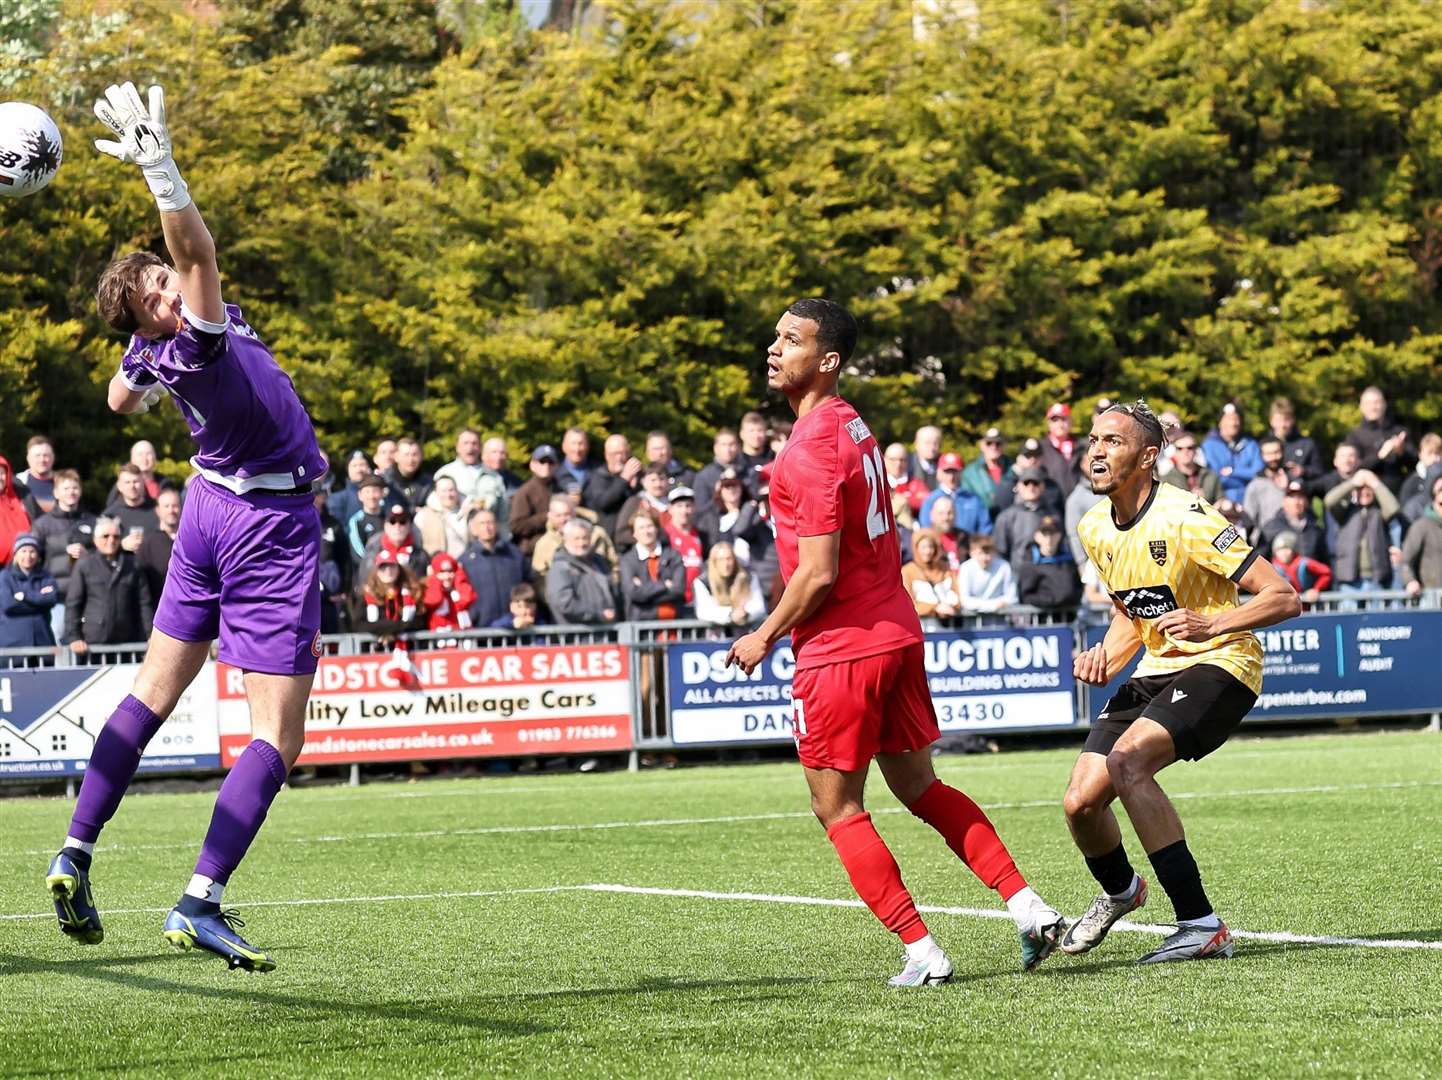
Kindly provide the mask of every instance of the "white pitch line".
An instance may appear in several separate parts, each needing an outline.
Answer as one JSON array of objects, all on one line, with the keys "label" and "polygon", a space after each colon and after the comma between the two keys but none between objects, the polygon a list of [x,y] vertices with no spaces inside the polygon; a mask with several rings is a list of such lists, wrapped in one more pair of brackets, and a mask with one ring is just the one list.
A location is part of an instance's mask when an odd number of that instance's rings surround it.
[{"label": "white pitch line", "polygon": [[[579,832],[673,827],[809,819],[814,815],[809,811],[779,811],[767,813],[702,817],[628,820],[601,822],[494,826],[465,829],[445,829],[372,832],[279,838],[276,842],[301,844],[336,843],[360,840],[382,840]],[[1441,787],[1442,780],[1366,784],[1303,786],[1168,793],[1173,801],[1221,798],[1262,797]],[[159,844],[119,844],[96,847],[99,853],[192,849],[192,843],[163,843]],[[993,811],[1060,807],[1059,798],[984,804],[984,810]],[[53,855],[55,848],[0,852],[3,857],[23,857]],[[873,816],[908,813],[904,807],[882,807],[871,811]]]},{"label": "white pitch line", "polygon": [[[244,902],[245,908],[319,906],[484,898],[580,892],[839,908],[864,909],[865,905],[859,899],[636,886],[609,882],[545,887],[323,898],[309,898]],[[1442,941],[1424,941],[1409,939],[1373,939],[1277,932],[1231,930],[1235,938],[1290,944],[1385,949],[1442,951]],[[930,905],[917,905],[920,913],[987,919],[1010,920],[1010,914],[1002,909]],[[1176,929],[1173,925],[1145,924],[1122,920],[1114,925],[1114,930],[1164,936]],[[54,918],[53,912],[33,914],[0,914],[0,921],[26,921]],[[161,914],[170,909],[157,907],[109,910],[106,915]]]},{"label": "white pitch line", "polygon": [[[865,908],[864,902],[856,899],[825,898],[797,895],[730,892],[633,886],[614,884],[596,884],[579,888],[599,892],[681,898],[845,908]],[[1235,938],[1292,944],[1442,951],[1442,941],[1425,941],[1409,939],[1373,939],[1240,930],[1230,931]],[[917,910],[924,914],[938,914],[990,919],[1010,920],[1011,916],[1006,910],[930,905],[917,905]],[[1123,920],[1114,924],[1113,929],[1162,936],[1175,932],[1175,925],[1144,924]]]},{"label": "white pitch line", "polygon": [[[247,908],[286,907],[439,900],[444,899],[483,898],[594,890],[595,885],[577,885],[489,890],[456,891],[419,894],[393,894],[349,897],[246,901],[243,905]],[[168,907],[105,909],[104,916],[138,914],[158,914],[170,911]],[[54,911],[37,914],[0,914],[0,921],[17,921],[55,918]]]}]

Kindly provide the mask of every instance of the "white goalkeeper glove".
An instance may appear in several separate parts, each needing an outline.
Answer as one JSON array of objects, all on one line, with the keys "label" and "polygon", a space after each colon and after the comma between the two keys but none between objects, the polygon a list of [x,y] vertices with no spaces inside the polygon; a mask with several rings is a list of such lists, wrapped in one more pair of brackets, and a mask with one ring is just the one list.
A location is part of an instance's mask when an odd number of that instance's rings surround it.
[{"label": "white goalkeeper glove", "polygon": [[147,413],[151,408],[168,395],[168,391],[160,385],[156,385],[147,390],[133,414],[140,414]]},{"label": "white goalkeeper glove", "polygon": [[127,82],[120,86],[111,85],[94,107],[95,115],[115,133],[119,141],[95,140],[96,149],[121,161],[139,165],[159,208],[163,211],[180,211],[191,203],[187,185],[180,175],[173,159],[171,142],[165,123],[164,95],[160,86],[152,85],[149,90],[149,108],[143,104],[133,83]]}]

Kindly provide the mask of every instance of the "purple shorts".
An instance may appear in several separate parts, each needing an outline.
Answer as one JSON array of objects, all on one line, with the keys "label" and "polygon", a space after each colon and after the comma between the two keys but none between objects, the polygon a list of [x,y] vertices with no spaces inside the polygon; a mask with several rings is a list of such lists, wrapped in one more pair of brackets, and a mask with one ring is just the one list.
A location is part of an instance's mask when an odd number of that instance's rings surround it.
[{"label": "purple shorts", "polygon": [[320,519],[311,496],[258,493],[238,495],[199,477],[190,484],[161,597],[154,618],[155,628],[178,640],[194,642],[219,639],[218,659],[243,670],[282,675],[313,674],[317,668],[320,620],[319,562]]}]

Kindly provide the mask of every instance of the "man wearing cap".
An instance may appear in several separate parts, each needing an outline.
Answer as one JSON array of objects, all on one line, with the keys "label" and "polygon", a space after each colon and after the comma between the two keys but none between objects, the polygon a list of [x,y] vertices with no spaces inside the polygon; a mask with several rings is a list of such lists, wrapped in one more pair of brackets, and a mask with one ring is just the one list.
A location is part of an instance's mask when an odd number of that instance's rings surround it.
[{"label": "man wearing cap", "polygon": [[531,478],[518,489],[511,500],[509,525],[511,537],[525,556],[530,557],[540,536],[544,535],[549,504],[553,495],[562,494],[554,477],[561,457],[555,447],[548,444],[541,444],[533,450],[530,461]]},{"label": "man wearing cap", "polygon": [[1304,482],[1296,479],[1289,481],[1283,497],[1282,509],[1272,518],[1262,524],[1257,547],[1268,559],[1272,556],[1278,536],[1284,532],[1292,533],[1294,540],[1293,548],[1300,555],[1324,563],[1329,562],[1325,531],[1311,510],[1311,497]]},{"label": "man wearing cap", "polygon": [[40,540],[29,531],[17,534],[12,546],[12,562],[0,571],[0,648],[50,647],[56,644],[51,625],[51,612],[62,598],[54,576],[43,567]]},{"label": "man wearing cap", "polygon": [[1040,469],[1043,478],[1040,502],[1046,512],[1059,516],[1063,515],[1066,495],[1061,488],[1042,467],[1042,441],[1034,438],[1028,438],[1022,444],[1011,467],[1005,475],[996,497],[997,516],[1012,505],[1018,496],[1020,474],[1030,469]]},{"label": "man wearing cap", "polygon": [[430,557],[423,547],[420,534],[414,525],[412,512],[406,503],[398,501],[389,504],[385,509],[381,531],[367,540],[356,584],[358,589],[364,587],[376,565],[380,551],[388,552],[392,560],[405,567],[419,580],[424,580],[429,570]]},{"label": "man wearing cap", "polygon": [[382,478],[370,473],[357,484],[358,509],[345,522],[346,534],[354,560],[358,564],[365,560],[367,545],[372,538],[383,530],[386,486]]},{"label": "man wearing cap", "polygon": [[693,491],[689,487],[677,486],[670,491],[668,497],[668,513],[662,523],[671,548],[679,555],[686,570],[686,586],[685,601],[688,606],[694,604],[693,583],[704,567],[704,550],[702,538],[694,525],[695,499]]},{"label": "man wearing cap", "polygon": [[1004,453],[1005,441],[1000,429],[991,426],[984,434],[979,442],[980,454],[962,470],[961,487],[979,497],[989,513],[994,517],[997,511],[997,496],[1011,463],[1010,458]]},{"label": "man wearing cap", "polygon": [[1215,429],[1204,439],[1202,448],[1208,467],[1214,470],[1220,478],[1223,495],[1238,503],[1243,502],[1247,485],[1262,469],[1262,460],[1259,446],[1255,440],[1243,433],[1243,419],[1239,406],[1229,401],[1223,408]]},{"label": "man wearing cap", "polygon": [[1025,469],[1018,475],[1015,501],[998,515],[993,533],[997,554],[1008,560],[1017,572],[1027,560],[1030,547],[1043,517],[1049,513],[1042,505],[1042,493],[1048,476],[1040,467],[1034,466]]},{"label": "man wearing cap", "polygon": [[1046,411],[1046,436],[1041,441],[1041,466],[1060,489],[1063,498],[1072,490],[1080,474],[1082,456],[1080,446],[1071,433],[1071,410],[1068,404],[1055,401]]},{"label": "man wearing cap", "polygon": [[1018,602],[1049,610],[1074,609],[1081,599],[1081,584],[1076,565],[1065,545],[1061,524],[1055,516],[1047,515],[1041,518],[1016,570]]},{"label": "man wearing cap", "polygon": [[937,483],[935,488],[923,503],[918,516],[919,525],[924,528],[931,527],[931,511],[937,499],[945,497],[950,499],[956,512],[955,527],[970,535],[991,533],[992,517],[980,497],[962,487],[961,480],[963,463],[959,454],[948,452],[940,455],[937,461],[936,473]]}]

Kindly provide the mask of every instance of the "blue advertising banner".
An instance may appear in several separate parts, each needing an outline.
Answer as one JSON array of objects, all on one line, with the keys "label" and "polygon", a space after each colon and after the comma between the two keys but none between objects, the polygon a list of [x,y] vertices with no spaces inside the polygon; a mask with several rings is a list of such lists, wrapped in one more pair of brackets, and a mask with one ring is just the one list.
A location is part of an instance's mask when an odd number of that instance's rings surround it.
[{"label": "blue advertising banner", "polygon": [[[1072,668],[1073,630],[1070,624],[1045,627],[984,629],[926,634],[925,663],[939,723],[943,731],[1014,731],[1064,728],[1076,725]],[[699,642],[670,645],[667,651],[667,688],[671,736],[677,744],[749,743],[792,739],[791,679],[795,664],[789,647],[777,647],[750,676],[724,665],[728,644]]]},{"label": "blue advertising banner", "polygon": [[[1248,721],[1266,721],[1436,712],[1442,699],[1442,664],[1438,660],[1437,642],[1442,639],[1442,611],[1399,610],[1305,615],[1280,626],[1257,631],[1265,652],[1263,689]],[[1091,688],[1088,713],[1093,721],[1108,699],[1135,668],[1135,662],[1106,688]],[[1087,626],[1083,634],[1088,647],[1102,639],[1106,626]]]},{"label": "blue advertising banner", "polygon": [[[131,691],[138,664],[48,669],[0,669],[0,779],[63,777],[82,774],[93,749],[95,738],[114,708]],[[184,694],[164,726],[148,746],[138,765],[142,772],[215,770],[220,764],[214,676],[207,669]]]}]

